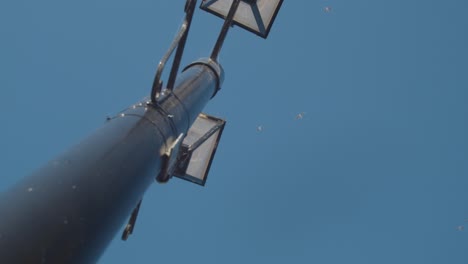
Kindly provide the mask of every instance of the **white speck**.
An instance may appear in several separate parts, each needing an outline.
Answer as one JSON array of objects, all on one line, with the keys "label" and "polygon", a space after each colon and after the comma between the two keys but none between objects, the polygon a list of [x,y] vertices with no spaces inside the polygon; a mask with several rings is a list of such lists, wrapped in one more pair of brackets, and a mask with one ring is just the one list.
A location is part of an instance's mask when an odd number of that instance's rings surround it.
[{"label": "white speck", "polygon": [[121,113],[120,116],[123,117],[126,115],[123,113]]},{"label": "white speck", "polygon": [[257,132],[262,132],[263,130],[263,126],[259,125],[258,127],[257,125]]},{"label": "white speck", "polygon": [[140,101],[139,106],[143,106],[143,102],[142,104]]},{"label": "white speck", "polygon": [[305,112],[300,112],[302,113],[297,114],[295,118],[297,120],[302,120],[304,118]]},{"label": "white speck", "polygon": [[32,192],[33,190],[32,186],[31,188],[30,186],[28,189],[28,192]]},{"label": "white speck", "polygon": [[136,106],[134,105],[131,107],[134,109],[136,109]]},{"label": "white speck", "polygon": [[170,118],[173,118],[175,116],[171,114],[166,115]]},{"label": "white speck", "polygon": [[457,227],[457,230],[460,231],[464,231],[464,227],[465,226],[461,225]]},{"label": "white speck", "polygon": [[326,6],[325,8],[324,6],[324,11],[327,13],[331,12],[332,8],[330,6]]}]

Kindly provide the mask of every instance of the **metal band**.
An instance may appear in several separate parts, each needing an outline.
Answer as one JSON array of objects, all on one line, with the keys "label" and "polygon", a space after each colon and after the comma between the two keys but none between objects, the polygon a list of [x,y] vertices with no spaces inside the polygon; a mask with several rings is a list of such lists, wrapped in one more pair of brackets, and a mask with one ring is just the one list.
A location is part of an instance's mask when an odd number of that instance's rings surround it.
[{"label": "metal band", "polygon": [[224,71],[221,65],[215,61],[210,58],[202,58],[200,59],[195,61],[190,64],[183,69],[183,71],[184,71],[193,66],[198,65],[204,65],[211,69],[215,74],[217,78],[217,82],[216,89],[212,97],[210,98],[213,98],[221,88],[221,84],[223,83],[224,79]]}]

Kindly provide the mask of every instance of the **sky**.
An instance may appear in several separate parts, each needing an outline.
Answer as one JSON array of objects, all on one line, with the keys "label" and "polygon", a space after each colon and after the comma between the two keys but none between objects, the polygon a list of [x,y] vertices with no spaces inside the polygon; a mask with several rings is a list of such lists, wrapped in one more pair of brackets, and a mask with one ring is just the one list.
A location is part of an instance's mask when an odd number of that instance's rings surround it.
[{"label": "sky", "polygon": [[[468,80],[467,2],[460,0],[352,0],[290,1],[286,0],[266,41],[238,27],[231,28],[220,57],[226,76],[222,89],[203,112],[226,119],[227,123],[205,188],[175,178],[165,185],[153,184],[146,193],[133,235],[124,243],[119,232],[100,260],[101,264],[146,263],[289,263],[354,264],[435,263],[466,264],[468,260]],[[114,114],[149,94],[156,66],[174,37],[183,19],[184,0],[142,1],[103,0],[62,1],[0,0],[0,165],[0,192],[4,190],[85,137],[104,124],[106,116]],[[181,65],[209,55],[222,24],[222,20],[197,8]]]}]

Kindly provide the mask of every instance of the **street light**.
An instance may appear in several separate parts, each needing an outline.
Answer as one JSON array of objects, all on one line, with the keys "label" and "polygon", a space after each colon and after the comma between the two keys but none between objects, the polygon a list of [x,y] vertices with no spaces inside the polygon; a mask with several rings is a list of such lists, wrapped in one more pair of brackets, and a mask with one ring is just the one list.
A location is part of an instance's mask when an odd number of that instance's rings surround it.
[{"label": "street light", "polygon": [[[272,25],[281,6],[283,0],[241,0],[237,10],[233,18],[233,23],[264,38],[267,38]],[[227,18],[231,6],[235,0],[204,0],[201,4],[200,8],[222,18]]]},{"label": "street light", "polygon": [[[201,5],[202,9],[222,17],[225,21],[210,58],[198,60],[188,65],[179,75],[178,72],[196,5],[197,0],[186,0],[184,22],[168,50],[159,63],[149,96],[138,102],[106,121],[102,127],[78,144],[20,181],[8,190],[1,193],[0,206],[0,262],[8,263],[95,263],[128,218],[122,237],[125,241],[133,231],[144,194],[155,178],[160,183],[168,182],[172,175],[204,186],[225,124],[224,120],[201,113],[207,103],[220,89],[224,79],[224,72],[217,59],[228,30],[234,23],[266,39],[283,0],[204,0]],[[175,50],[174,58],[166,87],[161,80],[164,67]]]},{"label": "street light", "polygon": [[197,118],[182,143],[178,156],[178,162],[173,174],[175,176],[182,179],[204,186],[206,182],[208,173],[223,131],[226,122],[222,119],[202,113]]}]

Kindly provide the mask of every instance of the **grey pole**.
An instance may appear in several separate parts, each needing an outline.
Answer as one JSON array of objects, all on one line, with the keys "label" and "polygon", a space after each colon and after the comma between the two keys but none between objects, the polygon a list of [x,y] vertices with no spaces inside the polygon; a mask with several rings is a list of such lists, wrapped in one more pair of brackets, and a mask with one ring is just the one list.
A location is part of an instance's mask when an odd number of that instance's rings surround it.
[{"label": "grey pole", "polygon": [[15,185],[0,196],[0,262],[11,264],[34,264],[95,263],[126,221],[162,168],[162,155],[181,133],[186,133],[198,115],[220,87],[223,81],[223,69],[210,58],[190,64],[178,77],[175,88],[162,96],[158,104],[152,104],[149,98],[137,103],[117,116],[109,120],[93,134]]}]

